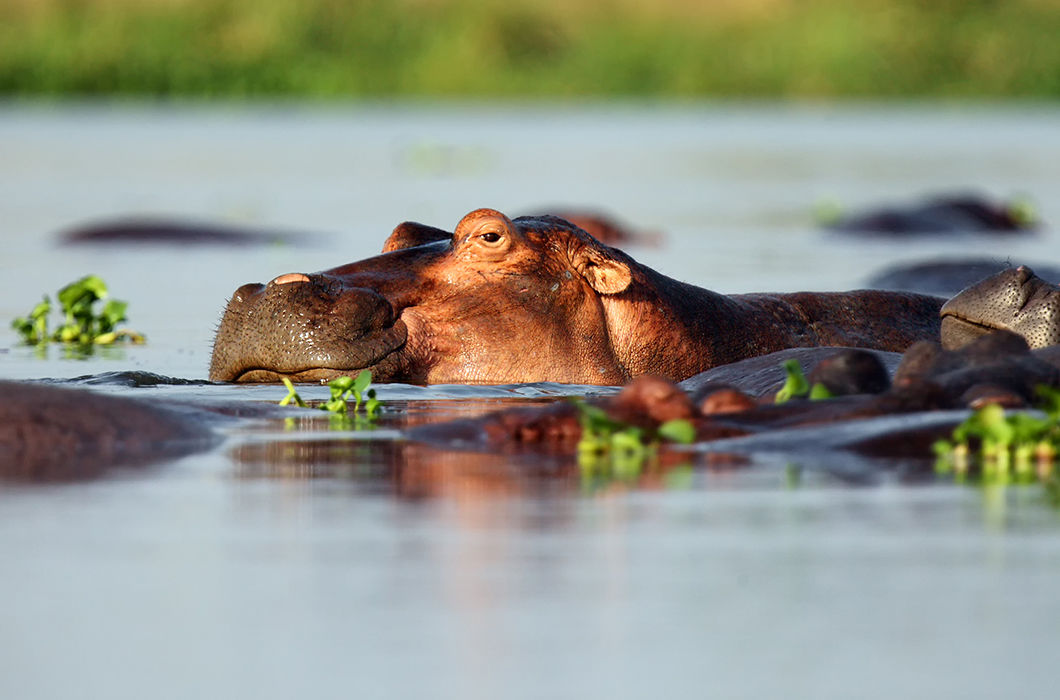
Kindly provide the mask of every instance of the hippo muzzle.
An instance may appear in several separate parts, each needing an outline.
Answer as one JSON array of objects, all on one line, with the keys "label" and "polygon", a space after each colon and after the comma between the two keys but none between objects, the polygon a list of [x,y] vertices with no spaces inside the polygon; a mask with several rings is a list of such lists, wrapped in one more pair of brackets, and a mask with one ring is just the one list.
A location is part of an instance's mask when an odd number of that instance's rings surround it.
[{"label": "hippo muzzle", "polygon": [[979,336],[999,329],[1012,331],[1024,337],[1032,349],[1060,344],[1060,288],[1037,277],[1029,267],[1020,266],[1005,270],[965,289],[946,303],[940,310],[942,343],[947,349],[955,349],[967,344]]},{"label": "hippo muzzle", "polygon": [[368,368],[385,376],[396,363],[408,337],[404,321],[397,319],[390,303],[374,290],[348,286],[327,275],[292,273],[278,277],[266,284],[247,284],[236,290],[227,306],[216,336],[209,376],[213,381],[274,382],[285,376],[295,381],[322,381]]}]

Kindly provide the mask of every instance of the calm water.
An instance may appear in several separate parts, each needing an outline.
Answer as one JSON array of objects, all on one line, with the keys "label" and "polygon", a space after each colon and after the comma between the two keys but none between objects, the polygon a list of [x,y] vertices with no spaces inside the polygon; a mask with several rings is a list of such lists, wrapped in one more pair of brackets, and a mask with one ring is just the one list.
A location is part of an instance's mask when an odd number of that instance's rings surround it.
[{"label": "calm water", "polygon": [[[587,483],[565,462],[439,452],[394,441],[400,426],[578,390],[545,385],[528,387],[380,387],[390,413],[373,440],[314,420],[287,431],[280,420],[224,424],[225,442],[216,451],[79,485],[0,486],[0,549],[8,561],[0,588],[0,697],[603,697],[982,697],[1050,695],[1060,649],[1060,517],[1034,489],[979,490],[946,484],[906,485],[884,470],[872,486],[852,487],[808,460],[763,455],[744,467],[693,460],[629,484]],[[480,205],[519,215],[559,205],[597,207],[665,236],[663,246],[631,248],[635,257],[670,275],[724,292],[851,288],[887,264],[957,253],[1060,264],[1056,227],[1017,241],[972,237],[901,242],[830,237],[813,228],[813,205],[831,200],[853,208],[969,188],[996,197],[1029,196],[1045,222],[1060,222],[1060,110],[1049,108],[806,108],[703,106],[244,108],[38,107],[0,107],[0,274],[0,378],[64,378],[132,369],[191,379],[205,377],[213,328],[228,295],[238,284],[296,270],[311,271],[374,254],[395,224],[407,218],[445,227]],[[148,335],[149,345],[79,360],[17,346],[5,320],[26,312],[40,297],[88,271],[101,274],[130,306],[130,325]],[[253,248],[66,248],[55,245],[61,231],[82,222],[131,214],[167,216],[314,234],[287,244]],[[206,402],[276,402],[284,393],[274,387],[165,386],[144,389],[97,383],[98,391]],[[791,463],[803,470],[797,488],[790,487]]]}]

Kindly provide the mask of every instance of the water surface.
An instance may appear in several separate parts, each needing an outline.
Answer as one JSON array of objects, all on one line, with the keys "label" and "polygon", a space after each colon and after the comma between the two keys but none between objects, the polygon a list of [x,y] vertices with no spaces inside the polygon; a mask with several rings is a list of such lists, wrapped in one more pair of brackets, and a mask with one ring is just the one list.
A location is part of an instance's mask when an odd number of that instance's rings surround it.
[{"label": "water surface", "polygon": [[[1058,655],[1060,518],[1035,489],[979,489],[904,479],[884,467],[861,487],[803,456],[768,455],[733,464],[697,455],[628,483],[593,481],[565,460],[433,450],[396,439],[407,422],[462,417],[517,401],[537,401],[584,389],[557,387],[379,387],[388,409],[379,432],[328,431],[327,419],[218,422],[224,441],[217,450],[144,469],[117,470],[92,483],[0,486],[0,547],[8,562],[0,589],[0,697],[527,697],[951,697],[1045,696]],[[969,189],[997,197],[1029,196],[1045,222],[1060,221],[1060,113],[1053,108],[801,107],[698,105],[539,106],[423,105],[305,108],[35,106],[10,104],[0,109],[0,271],[5,281],[0,320],[24,313],[44,294],[89,271],[104,276],[150,343],[79,359],[19,346],[5,324],[0,329],[0,378],[91,378],[94,390],[173,401],[273,403],[282,389],[199,384],[131,387],[99,375],[136,369],[189,380],[205,378],[213,329],[228,295],[243,282],[322,268],[374,254],[395,224],[406,219],[447,227],[480,205],[519,215],[559,205],[597,207],[665,236],[663,246],[631,248],[632,255],[669,275],[725,292],[853,288],[886,264],[957,253],[1060,264],[1055,227],[1020,239],[971,236],[899,242],[823,235],[813,224],[812,207],[828,199],[853,208]],[[85,249],[55,245],[70,226],[120,215],[170,216],[308,234],[281,245],[236,248],[136,247]]]}]

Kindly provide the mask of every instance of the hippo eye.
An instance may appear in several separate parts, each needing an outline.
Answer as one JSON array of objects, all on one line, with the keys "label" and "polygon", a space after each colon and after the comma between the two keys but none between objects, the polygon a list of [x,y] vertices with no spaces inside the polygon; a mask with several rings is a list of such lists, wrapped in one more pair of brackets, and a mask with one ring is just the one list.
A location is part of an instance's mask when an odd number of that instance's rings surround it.
[{"label": "hippo eye", "polygon": [[478,228],[469,238],[468,242],[475,255],[481,256],[485,259],[497,259],[505,254],[511,243],[511,238],[507,230],[501,227],[490,225]]},{"label": "hippo eye", "polygon": [[492,244],[501,241],[501,236],[498,232],[492,231],[488,231],[483,233],[480,237],[484,242]]}]

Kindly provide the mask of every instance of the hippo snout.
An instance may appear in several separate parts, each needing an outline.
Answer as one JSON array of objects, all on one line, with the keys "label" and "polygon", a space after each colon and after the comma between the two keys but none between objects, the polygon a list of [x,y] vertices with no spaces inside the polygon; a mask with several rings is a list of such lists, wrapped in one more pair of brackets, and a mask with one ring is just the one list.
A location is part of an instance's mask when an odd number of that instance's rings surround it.
[{"label": "hippo snout", "polygon": [[945,304],[940,311],[942,318],[942,343],[949,349],[955,349],[986,333],[999,329],[1012,331],[1026,338],[1030,347],[1037,348],[1060,344],[1060,287],[1040,279],[1030,267],[1021,266],[1005,270],[965,289]]},{"label": "hippo snout", "polygon": [[387,300],[374,290],[347,286],[337,279],[318,274],[286,273],[265,284],[246,284],[236,290],[227,306],[216,336],[209,377],[216,381],[276,381],[285,376],[300,381],[324,380],[372,367],[402,347],[406,340],[406,329]]}]

